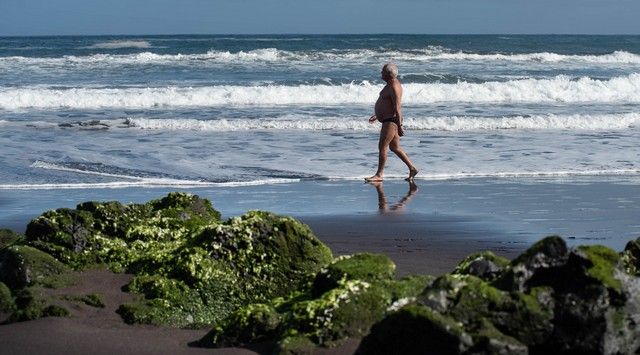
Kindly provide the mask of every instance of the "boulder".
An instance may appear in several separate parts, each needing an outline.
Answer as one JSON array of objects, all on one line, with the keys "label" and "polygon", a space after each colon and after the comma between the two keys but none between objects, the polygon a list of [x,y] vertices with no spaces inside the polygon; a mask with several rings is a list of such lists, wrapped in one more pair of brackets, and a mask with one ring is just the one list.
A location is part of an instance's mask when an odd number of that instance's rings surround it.
[{"label": "boulder", "polygon": [[12,245],[17,244],[24,238],[20,235],[9,229],[0,229],[0,251],[1,251]]},{"label": "boulder", "polygon": [[621,257],[623,265],[627,273],[636,276],[640,276],[640,238],[630,241],[626,245],[624,250],[622,253]]},{"label": "boulder", "polygon": [[470,275],[476,276],[484,280],[491,281],[499,277],[510,263],[508,259],[496,256],[495,254],[489,251],[482,251],[484,252],[475,253],[467,257],[455,267],[451,274]]},{"label": "boulder", "polygon": [[54,288],[63,286],[73,282],[68,274],[69,269],[64,265],[50,255],[44,252],[29,246],[19,245],[13,245],[0,252],[0,281],[4,282],[10,289],[18,289],[33,285],[41,285]]},{"label": "boulder", "polygon": [[350,280],[360,280],[371,283],[386,280],[393,280],[395,273],[395,265],[387,255],[379,254],[362,253],[349,256],[340,257],[319,272],[314,281],[312,292],[314,296],[318,296],[338,286],[341,281]]},{"label": "boulder", "polygon": [[427,355],[432,354],[436,355],[445,354],[461,354],[466,352],[473,344],[471,336],[465,332],[464,328],[452,318],[441,314],[428,307],[418,304],[410,304],[391,314],[373,326],[370,333],[362,341],[355,354],[420,354]]},{"label": "boulder", "polygon": [[0,321],[3,321],[5,317],[1,315],[11,314],[15,309],[15,303],[13,297],[9,288],[2,282],[0,282],[0,317]]}]

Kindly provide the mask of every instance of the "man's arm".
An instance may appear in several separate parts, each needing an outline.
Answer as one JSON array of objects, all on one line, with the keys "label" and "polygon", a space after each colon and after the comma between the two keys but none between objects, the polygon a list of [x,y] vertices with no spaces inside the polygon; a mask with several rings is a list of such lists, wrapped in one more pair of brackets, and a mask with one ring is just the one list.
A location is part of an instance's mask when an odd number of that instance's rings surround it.
[{"label": "man's arm", "polygon": [[401,106],[402,94],[402,89],[401,84],[396,79],[391,87],[391,95],[390,93],[392,103],[394,106],[394,113],[397,118],[402,125],[403,119]]}]

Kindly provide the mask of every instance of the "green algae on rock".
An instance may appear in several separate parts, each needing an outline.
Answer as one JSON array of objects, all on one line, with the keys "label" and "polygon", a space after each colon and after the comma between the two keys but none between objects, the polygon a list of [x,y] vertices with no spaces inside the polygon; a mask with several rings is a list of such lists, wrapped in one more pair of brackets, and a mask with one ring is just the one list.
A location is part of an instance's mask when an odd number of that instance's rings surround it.
[{"label": "green algae on rock", "polygon": [[20,235],[9,229],[0,229],[0,251],[1,251],[12,245],[19,244],[21,244],[20,243],[24,237]]},{"label": "green algae on rock", "polygon": [[44,317],[52,316],[56,316],[60,317],[69,316],[69,311],[65,308],[52,302],[52,299],[44,293],[41,289],[36,287],[32,288],[26,288],[15,291],[15,297],[16,311],[10,316],[9,321],[13,322],[20,321],[32,320]]},{"label": "green algae on rock", "polygon": [[58,288],[74,282],[69,275],[69,269],[64,265],[49,254],[29,246],[21,245],[13,245],[8,247],[0,252],[0,280],[12,289],[18,289],[34,285],[40,285],[51,288]]},{"label": "green algae on rock", "polygon": [[76,209],[59,209],[47,212],[31,221],[27,227],[26,237],[29,244],[49,253],[65,263],[77,269],[82,269],[96,264],[105,263],[115,270],[122,271],[139,259],[169,254],[194,231],[205,225],[219,221],[220,215],[218,211],[214,210],[209,201],[190,194],[180,193],[171,193],[166,197],[143,204],[122,205],[118,202],[86,202],[78,205]]},{"label": "green algae on rock", "polygon": [[219,211],[214,210],[209,201],[187,193],[171,193],[166,197],[143,204],[122,205],[118,202],[86,202],[78,205],[76,209],[60,209],[44,213],[29,224],[26,235],[28,244],[50,253],[72,267],[80,269],[102,264],[117,272],[125,271],[138,275],[129,286],[129,290],[142,296],[139,301],[122,306],[119,311],[126,321],[187,327],[194,327],[212,324],[224,318],[239,306],[254,302],[266,301],[274,297],[287,295],[302,282],[332,260],[331,251],[315,237],[307,226],[289,217],[278,216],[273,213],[254,211],[221,223]]},{"label": "green algae on rock", "polygon": [[491,251],[482,251],[484,252],[475,253],[470,255],[460,262],[452,272],[452,274],[473,275],[485,280],[490,281],[501,275],[510,262],[508,259],[497,256]]},{"label": "green algae on rock", "polygon": [[235,346],[269,339],[277,341],[276,353],[299,353],[298,345],[303,344],[304,354],[317,346],[330,347],[339,344],[349,337],[366,335],[372,324],[382,319],[384,315],[410,302],[432,281],[433,277],[427,276],[409,276],[397,281],[393,279],[395,266],[386,256],[366,253],[339,258],[310,278],[308,284],[304,284],[296,291],[284,298],[277,298],[268,303],[250,305],[239,309],[224,321],[220,323],[199,342],[204,346]]},{"label": "green algae on rock", "polygon": [[390,258],[385,255],[379,254],[362,253],[349,256],[343,256],[338,258],[318,273],[314,281],[312,292],[315,296],[320,295],[338,286],[341,281],[348,280],[361,280],[367,282],[374,282],[393,279],[395,272],[395,265]]},{"label": "green algae on rock", "polygon": [[5,314],[12,313],[15,309],[15,303],[13,297],[9,288],[2,282],[0,282],[0,314]]},{"label": "green algae on rock", "polygon": [[[461,350],[450,349],[450,353],[535,353],[594,353],[617,354],[636,353],[640,348],[640,330],[636,326],[640,312],[640,278],[625,272],[619,255],[612,250],[602,246],[584,246],[568,249],[561,238],[553,236],[539,241],[504,268],[497,278],[489,277],[484,280],[462,272],[471,256],[461,263],[455,274],[446,274],[434,280],[417,298],[415,303],[457,322],[472,340],[467,349]],[[372,333],[363,340],[359,352],[377,354],[382,349],[404,349],[406,353],[428,353],[429,349],[438,346],[442,333],[432,329],[413,336],[419,339],[414,347],[407,347],[403,333],[412,333],[417,325],[410,322],[386,323],[392,314],[372,327]],[[399,338],[384,335],[379,328],[389,332],[391,328]]]},{"label": "green algae on rock", "polygon": [[621,260],[626,272],[632,275],[640,276],[640,238],[630,241],[626,245],[624,250],[621,255]]},{"label": "green algae on rock", "polygon": [[467,334],[461,324],[452,318],[423,305],[412,303],[391,314],[372,327],[370,334],[363,339],[356,353],[357,354],[462,354],[473,345],[471,336]]}]

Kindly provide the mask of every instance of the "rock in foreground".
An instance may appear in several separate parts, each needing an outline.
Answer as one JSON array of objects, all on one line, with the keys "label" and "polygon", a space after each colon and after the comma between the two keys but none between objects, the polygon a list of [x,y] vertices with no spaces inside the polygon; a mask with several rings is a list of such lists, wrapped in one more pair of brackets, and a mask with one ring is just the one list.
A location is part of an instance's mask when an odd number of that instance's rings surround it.
[{"label": "rock in foreground", "polygon": [[287,295],[333,259],[330,250],[316,238],[307,226],[291,218],[256,211],[220,222],[220,215],[207,200],[186,193],[171,193],[166,197],[143,204],[124,205],[117,202],[88,202],[78,205],[76,209],[60,209],[44,213],[29,224],[26,233],[26,246],[54,260],[48,253],[69,267],[79,270],[103,266],[117,272],[128,272],[136,275],[127,287],[129,291],[140,294],[139,302],[122,305],[119,312],[127,322],[192,327],[215,324],[240,306]]},{"label": "rock in foreground", "polygon": [[416,301],[392,314],[373,326],[370,334],[363,339],[358,352],[362,354],[382,354],[402,349],[402,353],[413,354],[449,353],[454,354],[604,354],[634,354],[640,349],[640,330],[637,326],[640,320],[640,279],[626,272],[619,254],[603,246],[585,246],[569,249],[561,238],[549,237],[538,242],[496,274],[484,279],[464,272],[472,269],[467,267],[457,267],[458,273],[444,275],[438,278],[417,297]]}]

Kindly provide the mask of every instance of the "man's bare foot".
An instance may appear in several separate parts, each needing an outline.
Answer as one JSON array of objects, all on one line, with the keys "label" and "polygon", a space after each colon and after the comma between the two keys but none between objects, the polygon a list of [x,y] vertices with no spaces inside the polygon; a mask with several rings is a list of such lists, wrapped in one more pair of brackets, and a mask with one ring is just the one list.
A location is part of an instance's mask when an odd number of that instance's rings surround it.
[{"label": "man's bare foot", "polygon": [[419,171],[415,168],[411,168],[409,172],[409,177],[405,178],[406,181],[412,181],[416,175],[417,175]]},{"label": "man's bare foot", "polygon": [[364,179],[366,182],[383,181],[383,177],[379,175],[372,175],[374,176],[364,178]]}]

